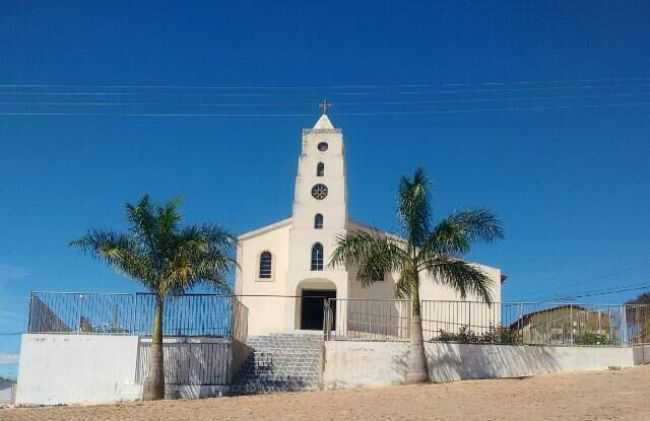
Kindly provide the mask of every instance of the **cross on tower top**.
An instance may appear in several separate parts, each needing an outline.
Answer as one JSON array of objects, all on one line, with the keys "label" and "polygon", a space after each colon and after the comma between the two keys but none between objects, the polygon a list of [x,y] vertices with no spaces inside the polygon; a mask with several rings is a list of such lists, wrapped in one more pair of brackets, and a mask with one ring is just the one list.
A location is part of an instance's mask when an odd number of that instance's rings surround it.
[{"label": "cross on tower top", "polygon": [[332,104],[333,103],[328,102],[327,99],[322,100],[319,105],[321,111],[321,115],[323,115],[327,114],[329,108],[331,108]]}]

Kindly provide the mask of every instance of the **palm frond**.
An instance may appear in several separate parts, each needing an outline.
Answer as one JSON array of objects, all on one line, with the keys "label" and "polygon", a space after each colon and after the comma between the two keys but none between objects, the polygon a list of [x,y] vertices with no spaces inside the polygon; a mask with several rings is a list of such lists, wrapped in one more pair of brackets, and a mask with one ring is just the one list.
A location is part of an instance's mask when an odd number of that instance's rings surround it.
[{"label": "palm frond", "polygon": [[482,241],[491,242],[497,239],[502,239],[504,235],[503,227],[501,221],[492,213],[485,209],[467,209],[455,213],[446,218],[447,222],[459,228],[464,234],[469,241]]},{"label": "palm frond", "polygon": [[470,248],[471,244],[462,227],[446,219],[436,225],[423,246],[419,251],[421,260],[425,260],[433,256],[441,255],[460,256],[468,252]]},{"label": "palm frond", "polygon": [[365,285],[384,279],[384,274],[388,272],[399,271],[403,268],[408,257],[408,253],[404,250],[402,245],[396,240],[386,236],[377,231],[370,232],[360,231],[349,232],[346,236],[340,236],[337,240],[337,245],[330,259],[329,266],[335,268],[350,264],[358,267],[357,278]]},{"label": "palm frond", "polygon": [[447,258],[442,257],[434,261],[429,262],[427,269],[435,278],[439,282],[450,287],[458,292],[462,299],[466,299],[468,294],[472,294],[476,295],[488,303],[492,303],[492,298],[491,285],[493,282],[487,275],[475,266],[459,259]]},{"label": "palm frond", "polygon": [[486,210],[480,209],[476,210],[464,210],[453,214],[439,222],[433,229],[424,245],[419,252],[423,261],[435,255],[452,256],[461,256],[469,252],[473,242],[480,240],[490,242],[503,237],[503,231],[501,223],[496,216]]},{"label": "palm frond", "polygon": [[404,299],[410,297],[413,287],[413,278],[408,276],[403,273],[400,277],[396,283],[395,288],[395,297],[400,299]]},{"label": "palm frond", "polygon": [[200,284],[206,284],[222,289],[227,288],[226,275],[236,264],[233,251],[236,239],[215,225],[191,226],[183,229],[179,228],[181,216],[177,209],[180,200],[173,200],[162,206],[154,207],[148,195],[144,195],[136,204],[127,204],[127,218],[131,225],[130,231],[126,233],[91,231],[85,236],[70,244],[103,260],[117,270],[141,282],[160,297],[169,293],[182,294]]},{"label": "palm frond", "polygon": [[132,224],[132,232],[142,240],[149,242],[153,242],[153,238],[157,229],[156,219],[153,206],[148,195],[146,194],[135,204],[126,203],[127,219]]},{"label": "palm frond", "polygon": [[164,206],[159,206],[157,210],[156,221],[157,228],[158,233],[161,237],[165,237],[176,232],[178,224],[181,219],[181,217],[178,211],[178,207],[181,202],[180,198],[169,200]]},{"label": "palm frond", "polygon": [[156,275],[149,256],[145,250],[130,235],[111,232],[93,230],[80,239],[71,242],[70,245],[92,255],[98,259],[102,260],[117,271],[140,281],[149,288],[155,287]]},{"label": "palm frond", "polygon": [[225,276],[237,264],[232,255],[234,240],[232,236],[216,226],[210,225],[192,226],[183,229],[175,238],[176,242],[173,248],[173,255],[168,261],[164,276],[164,289],[176,293],[181,293],[194,287],[199,284],[206,284],[221,289],[229,289]]},{"label": "palm frond", "polygon": [[430,207],[428,193],[428,181],[424,172],[422,169],[417,169],[412,179],[404,177],[400,180],[398,199],[398,214],[402,227],[403,232],[409,243],[417,247],[421,247],[425,242],[429,232],[430,220]]}]

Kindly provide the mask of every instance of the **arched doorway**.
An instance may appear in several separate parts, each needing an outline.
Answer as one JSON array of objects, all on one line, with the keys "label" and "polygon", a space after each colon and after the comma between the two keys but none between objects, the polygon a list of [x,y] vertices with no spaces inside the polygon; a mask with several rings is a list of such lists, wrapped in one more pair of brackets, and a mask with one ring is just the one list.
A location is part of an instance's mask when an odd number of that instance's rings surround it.
[{"label": "arched doorway", "polygon": [[[306,280],[299,283],[297,294],[300,298],[297,310],[297,328],[301,330],[323,330],[324,318],[324,306],[327,299],[336,299],[336,285],[330,281],[324,280]],[[332,304],[333,312],[333,326],[335,326],[336,315],[335,304]]]}]

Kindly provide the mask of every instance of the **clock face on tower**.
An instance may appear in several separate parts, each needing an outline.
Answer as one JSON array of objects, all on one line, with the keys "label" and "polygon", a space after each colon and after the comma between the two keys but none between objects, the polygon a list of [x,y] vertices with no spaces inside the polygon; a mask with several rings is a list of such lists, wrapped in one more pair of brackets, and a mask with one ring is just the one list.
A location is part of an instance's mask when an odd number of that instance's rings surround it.
[{"label": "clock face on tower", "polygon": [[318,200],[322,200],[326,198],[328,193],[328,187],[323,184],[317,184],[312,187],[311,193],[314,198]]}]

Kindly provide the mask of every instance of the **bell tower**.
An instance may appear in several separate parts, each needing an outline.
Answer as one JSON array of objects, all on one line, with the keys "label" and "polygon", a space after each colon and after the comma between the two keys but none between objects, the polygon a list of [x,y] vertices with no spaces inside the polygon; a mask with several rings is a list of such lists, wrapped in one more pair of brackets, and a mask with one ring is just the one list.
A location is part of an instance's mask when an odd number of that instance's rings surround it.
[{"label": "bell tower", "polygon": [[289,248],[289,293],[300,295],[301,288],[318,289],[336,289],[338,297],[347,297],[347,277],[342,269],[331,270],[328,266],[330,256],[336,245],[337,236],[345,234],[347,218],[347,191],[343,136],[341,130],[334,127],[327,114],[328,102],[321,103],[322,114],[312,129],[302,129],[302,145],[295,184],[292,224]]},{"label": "bell tower", "polygon": [[312,129],[304,129],[302,136],[302,147],[295,185],[293,209],[293,222],[295,228],[314,229],[315,214],[321,214],[323,218],[323,224],[314,235],[320,236],[324,231],[344,229],[346,220],[346,187],[343,136],[341,130],[334,128],[327,115],[323,114]]}]

